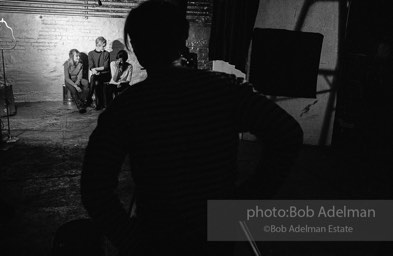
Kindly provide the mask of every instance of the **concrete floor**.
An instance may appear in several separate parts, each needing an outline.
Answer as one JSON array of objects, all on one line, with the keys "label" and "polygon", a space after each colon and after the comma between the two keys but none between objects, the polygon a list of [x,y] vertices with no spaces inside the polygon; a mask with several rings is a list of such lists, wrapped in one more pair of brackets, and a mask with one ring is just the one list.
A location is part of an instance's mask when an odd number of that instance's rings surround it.
[{"label": "concrete floor", "polygon": [[[7,220],[8,216],[2,216],[4,221],[0,223],[1,236],[0,243],[0,255],[48,255],[56,229],[62,224],[75,219],[88,217],[80,201],[79,188],[81,165],[85,148],[89,136],[95,127],[98,116],[102,111],[96,111],[89,108],[86,114],[79,114],[74,104],[63,104],[63,102],[39,102],[17,104],[17,115],[10,117],[11,135],[19,139],[16,143],[5,145],[5,151],[0,151],[2,170],[0,174],[0,200],[14,209],[14,215]],[[122,200],[127,206],[132,190],[129,172],[123,171],[120,178],[119,192],[123,195]],[[2,118],[6,129],[8,124],[6,118]]]},{"label": "concrete floor", "polygon": [[[101,111],[96,111],[90,108],[86,114],[79,114],[74,104],[69,104],[61,102],[38,102],[34,103],[21,103],[17,105],[17,115],[10,117],[10,125],[12,132],[11,136],[16,136],[25,143],[32,144],[61,144],[65,146],[83,146],[87,144],[88,137],[95,127],[97,118]],[[3,122],[7,121],[4,117]]]},{"label": "concrete floor", "polygon": [[[15,211],[7,213],[6,209],[1,209],[0,233],[0,255],[49,255],[54,232],[61,224],[74,219],[88,217],[80,202],[79,191],[79,184],[81,163],[89,135],[95,127],[99,112],[89,109],[87,113],[82,115],[78,113],[74,105],[66,105],[61,102],[18,103],[16,116],[10,117],[11,135],[20,139],[17,143],[10,144],[1,151],[0,196],[3,205],[8,205]],[[389,153],[380,152],[372,155],[365,154],[360,148],[348,146],[337,148],[324,148],[305,146],[291,174],[281,187],[275,198],[298,199],[392,199],[392,177]],[[391,251],[392,243],[358,242],[294,242],[280,243],[261,243],[263,255],[393,255],[381,253],[382,249]],[[242,140],[239,149],[239,170],[243,176],[255,168],[258,158],[258,146],[255,142]],[[131,178],[125,162],[120,178],[119,193],[124,204],[128,205],[132,188]],[[253,255],[247,244],[244,244],[237,249],[237,255]]]}]

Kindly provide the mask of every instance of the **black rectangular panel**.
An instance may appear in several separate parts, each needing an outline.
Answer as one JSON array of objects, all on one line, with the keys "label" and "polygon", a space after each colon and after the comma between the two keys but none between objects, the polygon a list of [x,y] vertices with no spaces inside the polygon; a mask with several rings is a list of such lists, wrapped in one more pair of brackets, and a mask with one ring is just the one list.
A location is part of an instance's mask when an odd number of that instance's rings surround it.
[{"label": "black rectangular panel", "polygon": [[318,33],[302,32],[277,29],[264,29],[256,28],[254,31],[250,63],[250,81],[254,86],[256,90],[266,95],[311,98],[315,98],[318,72],[323,39],[323,35]]}]

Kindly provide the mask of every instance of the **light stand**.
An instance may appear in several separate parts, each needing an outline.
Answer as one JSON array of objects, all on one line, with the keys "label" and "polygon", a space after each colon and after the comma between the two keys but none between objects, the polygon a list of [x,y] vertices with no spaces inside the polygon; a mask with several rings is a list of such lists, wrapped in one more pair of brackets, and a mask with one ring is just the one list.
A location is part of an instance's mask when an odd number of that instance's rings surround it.
[{"label": "light stand", "polygon": [[2,18],[0,21],[0,25],[1,27],[1,23],[5,23],[5,26],[9,29],[10,29],[12,34],[12,38],[14,43],[11,47],[4,47],[0,46],[2,57],[3,76],[4,84],[4,97],[6,109],[7,123],[7,136],[8,138],[4,141],[7,143],[13,143],[18,142],[19,138],[11,136],[10,122],[9,117],[9,101],[7,97],[7,89],[6,76],[5,67],[4,54],[4,50],[11,50],[15,48],[16,44],[16,40],[14,36],[12,28],[8,26],[7,22]]}]

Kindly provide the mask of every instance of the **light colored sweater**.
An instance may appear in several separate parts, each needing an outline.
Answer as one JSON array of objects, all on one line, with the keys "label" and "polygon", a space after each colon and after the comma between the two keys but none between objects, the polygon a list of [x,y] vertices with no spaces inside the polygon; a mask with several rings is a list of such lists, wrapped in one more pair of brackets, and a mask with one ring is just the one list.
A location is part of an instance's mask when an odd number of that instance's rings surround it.
[{"label": "light colored sweater", "polygon": [[110,66],[112,77],[110,81],[110,84],[114,84],[118,85],[122,83],[130,83],[131,81],[132,73],[133,69],[132,65],[128,63],[128,65],[126,69],[121,72],[116,64],[116,61],[112,61],[110,64]]}]

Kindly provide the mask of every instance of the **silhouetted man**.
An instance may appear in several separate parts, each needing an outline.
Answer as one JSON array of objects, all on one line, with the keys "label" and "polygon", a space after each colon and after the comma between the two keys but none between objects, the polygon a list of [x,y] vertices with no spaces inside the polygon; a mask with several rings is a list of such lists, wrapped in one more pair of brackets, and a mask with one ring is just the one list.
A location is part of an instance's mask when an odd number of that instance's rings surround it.
[{"label": "silhouetted man", "polygon": [[[231,255],[232,243],[207,242],[207,199],[235,199],[236,160],[240,132],[250,131],[260,139],[271,156],[272,163],[279,163],[280,167],[289,166],[293,161],[302,143],[302,130],[293,118],[271,101],[253,92],[250,86],[237,84],[236,80],[225,74],[173,66],[173,61],[177,60],[188,36],[188,23],[173,5],[160,1],[146,1],[130,12],[125,24],[125,42],[130,38],[133,50],[140,63],[148,71],[147,79],[128,88],[100,115],[97,126],[90,138],[86,151],[81,182],[82,201],[92,219],[119,249],[122,255]],[[136,218],[131,220],[115,193],[120,169],[127,152],[130,156],[132,176],[136,185]]]}]

